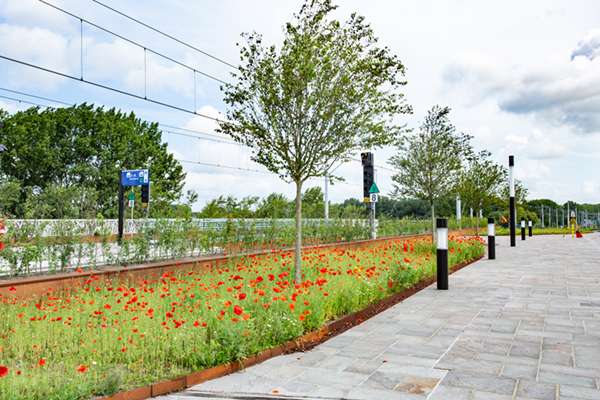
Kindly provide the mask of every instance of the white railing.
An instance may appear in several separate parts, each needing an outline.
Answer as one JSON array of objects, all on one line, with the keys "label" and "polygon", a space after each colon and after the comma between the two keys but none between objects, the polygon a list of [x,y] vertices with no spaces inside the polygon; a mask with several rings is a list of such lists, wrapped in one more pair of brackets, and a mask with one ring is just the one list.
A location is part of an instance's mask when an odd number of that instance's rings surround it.
[{"label": "white railing", "polygon": [[[26,229],[27,227],[37,231],[40,227],[44,227],[41,236],[51,236],[55,235],[58,229],[61,229],[61,224],[73,224],[73,227],[84,235],[92,235],[96,232],[102,231],[106,234],[118,234],[118,219],[71,219],[67,220],[45,219],[12,219],[7,221],[7,225],[15,229]],[[238,226],[243,225],[254,228],[258,230],[272,226],[274,222],[279,225],[289,226],[296,224],[294,219],[231,219],[226,218],[212,219],[201,219],[193,218],[190,222],[202,230],[208,230],[212,229],[219,230],[224,229],[228,223],[232,223]],[[153,227],[158,220],[156,219],[128,219],[124,221],[124,234],[137,234],[140,230],[140,226]],[[370,222],[366,219],[354,219],[342,221],[356,225],[361,225],[365,226]],[[327,222],[333,220],[319,219],[304,219],[303,223],[312,223],[327,224]],[[174,223],[182,220],[172,219],[166,219],[160,221]],[[378,222],[376,219],[376,226]]]}]

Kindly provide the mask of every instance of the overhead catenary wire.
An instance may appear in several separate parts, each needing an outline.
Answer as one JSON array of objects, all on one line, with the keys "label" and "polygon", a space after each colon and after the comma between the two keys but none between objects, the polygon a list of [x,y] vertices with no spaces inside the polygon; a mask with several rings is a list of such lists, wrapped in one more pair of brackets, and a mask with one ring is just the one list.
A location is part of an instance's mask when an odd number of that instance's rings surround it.
[{"label": "overhead catenary wire", "polygon": [[237,70],[240,68],[230,63],[210,54],[191,45],[183,41],[163,32],[128,15],[111,7],[96,0],[91,0],[96,3],[124,17],[137,23],[149,29],[181,44],[202,54],[226,65]]},{"label": "overhead catenary wire", "polygon": [[[82,23],[84,22],[89,25],[101,30],[118,38],[141,48],[145,51],[144,52],[148,51],[156,55],[172,62],[176,64],[214,80],[224,84],[229,84],[225,81],[203,72],[154,50],[125,37],[82,18],[44,0],[37,0],[42,3],[47,5],[63,13],[81,21]],[[83,80],[83,69],[81,75],[81,80]]]},{"label": "overhead catenary wire", "polygon": [[85,83],[90,85],[121,94],[162,106],[183,112],[199,116],[201,117],[219,122],[224,122],[216,118],[199,113],[194,110],[189,110],[181,107],[155,100],[122,90],[98,83],[79,78],[54,70],[12,58],[0,54],[0,58],[23,65],[70,79]]}]

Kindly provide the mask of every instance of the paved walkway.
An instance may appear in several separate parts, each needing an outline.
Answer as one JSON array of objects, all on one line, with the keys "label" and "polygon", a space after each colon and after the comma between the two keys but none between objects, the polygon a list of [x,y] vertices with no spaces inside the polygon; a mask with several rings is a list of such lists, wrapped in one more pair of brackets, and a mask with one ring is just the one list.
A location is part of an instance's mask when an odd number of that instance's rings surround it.
[{"label": "paved walkway", "polygon": [[517,235],[517,247],[510,248],[508,237],[497,237],[496,260],[483,259],[452,275],[449,291],[438,291],[435,284],[375,317],[307,352],[280,356],[236,374],[200,384],[180,393],[162,398],[167,400],[218,399],[384,399],[437,400],[600,399],[600,232],[577,239],[566,236],[537,236],[523,241]]}]

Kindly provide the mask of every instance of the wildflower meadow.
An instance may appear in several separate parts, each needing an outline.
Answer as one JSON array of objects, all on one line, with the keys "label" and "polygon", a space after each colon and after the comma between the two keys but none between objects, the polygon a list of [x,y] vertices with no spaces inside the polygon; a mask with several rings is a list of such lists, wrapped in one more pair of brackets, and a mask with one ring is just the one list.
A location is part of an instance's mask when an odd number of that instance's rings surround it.
[{"label": "wildflower meadow", "polygon": [[[143,280],[124,273],[119,280],[104,282],[92,275],[82,287],[61,293],[47,292],[44,297],[21,298],[16,287],[0,299],[0,399],[76,399],[100,397],[245,358],[315,330],[334,320],[372,304],[435,273],[435,247],[428,238],[384,241],[361,249],[316,247],[303,250],[303,282],[294,283],[292,277],[294,253],[282,250],[269,253],[234,257],[205,269],[177,274],[169,272]],[[477,238],[450,238],[450,266],[482,255],[485,247]]]}]

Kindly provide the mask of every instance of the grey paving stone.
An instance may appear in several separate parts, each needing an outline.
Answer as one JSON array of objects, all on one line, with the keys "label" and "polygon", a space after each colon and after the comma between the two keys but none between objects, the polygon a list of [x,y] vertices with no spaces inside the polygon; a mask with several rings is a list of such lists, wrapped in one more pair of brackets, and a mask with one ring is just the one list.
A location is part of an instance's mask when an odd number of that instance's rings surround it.
[{"label": "grey paving stone", "polygon": [[386,353],[402,355],[436,359],[440,357],[444,354],[444,350],[440,349],[432,348],[428,348],[417,346],[412,346],[400,344],[396,344],[387,349]]},{"label": "grey paving stone", "polygon": [[227,391],[239,388],[245,384],[257,379],[259,379],[257,376],[241,372],[239,373],[231,374],[231,375],[208,381],[198,385],[193,386],[188,389],[190,391],[214,391],[216,392]]},{"label": "grey paving stone", "polygon": [[283,395],[296,395],[307,396],[313,391],[318,387],[318,386],[309,384],[297,382],[288,382],[277,388],[278,392]]},{"label": "grey paving stone", "polygon": [[438,385],[432,393],[428,396],[427,400],[471,400],[472,390],[448,386],[440,386]]},{"label": "grey paving stone", "polygon": [[545,382],[554,383],[562,385],[562,384],[595,388],[597,387],[595,379],[583,377],[567,375],[555,374],[543,372],[540,372],[539,377],[539,382]]},{"label": "grey paving stone", "polygon": [[343,349],[336,353],[337,356],[360,359],[372,360],[378,357],[381,353],[379,352],[371,352],[356,350]]},{"label": "grey paving stone", "polygon": [[538,372],[538,368],[535,366],[529,366],[510,364],[505,364],[501,376],[504,377],[517,379],[521,379],[536,380]]},{"label": "grey paving stone", "polygon": [[295,378],[294,381],[317,385],[320,386],[326,386],[335,387],[343,389],[350,389],[359,385],[368,378],[369,375],[352,372],[327,370],[323,368],[313,367],[305,372],[305,373]]},{"label": "grey paving stone", "polygon": [[512,400],[512,395],[501,394],[482,391],[474,391],[471,400]]},{"label": "grey paving stone", "polygon": [[508,378],[503,378],[470,373],[449,371],[440,384],[444,386],[451,386],[483,391],[489,391],[494,393],[507,394],[512,394],[516,385],[516,380]]},{"label": "grey paving stone", "polygon": [[316,364],[317,367],[331,370],[342,371],[346,369],[350,365],[354,363],[358,359],[354,358],[345,357],[334,355]]},{"label": "grey paving stone", "polygon": [[286,383],[285,380],[262,377],[263,378],[258,378],[236,388],[236,392],[247,393],[259,393],[264,394],[271,393],[279,387]]},{"label": "grey paving stone", "polygon": [[364,382],[360,385],[362,386],[380,389],[394,390],[397,385],[404,380],[405,376],[396,374],[392,374],[376,371]]},{"label": "grey paving stone", "polygon": [[315,390],[310,393],[310,397],[313,398],[336,399],[341,399],[345,398],[350,390],[348,389],[338,388],[327,386],[318,386]]},{"label": "grey paving stone", "polygon": [[269,372],[262,376],[265,377],[275,379],[279,379],[285,381],[291,380],[300,375],[309,369],[310,367],[302,365],[294,365],[289,364],[281,366],[277,368],[271,368]]},{"label": "grey paving stone", "polygon": [[395,400],[422,400],[425,398],[423,396],[415,394],[404,393],[395,391],[385,390],[366,387],[358,387],[349,392],[344,398],[351,400],[372,400],[376,399]]},{"label": "grey paving stone", "polygon": [[525,357],[538,359],[540,356],[541,350],[538,348],[525,347],[517,346],[513,346],[510,352],[510,356]]},{"label": "grey paving stone", "polygon": [[375,361],[382,362],[384,361],[389,362],[393,362],[402,364],[409,365],[419,366],[432,368],[438,361],[438,359],[426,358],[410,356],[399,355],[395,354],[383,353],[376,358]]},{"label": "grey paving stone", "polygon": [[444,356],[435,366],[435,368],[455,371],[472,372],[493,375],[498,376],[500,373],[504,364],[498,362],[467,359],[458,357]]},{"label": "grey paving stone", "polygon": [[530,399],[555,400],[557,392],[557,385],[552,383],[544,383],[521,379],[518,384],[517,391],[517,396],[518,396]]},{"label": "grey paving stone", "polygon": [[391,362],[388,362],[381,366],[378,371],[416,377],[428,378],[437,379],[441,379],[446,373],[446,371],[435,369],[423,367],[400,364]]},{"label": "grey paving stone", "polygon": [[382,361],[376,360],[356,360],[356,361],[343,370],[349,372],[354,372],[362,374],[369,375],[376,371],[376,370],[382,366]]},{"label": "grey paving stone", "polygon": [[579,398],[583,399],[596,400],[600,398],[600,390],[596,389],[589,388],[577,386],[565,385],[560,385],[560,395],[563,396]]},{"label": "grey paving stone", "polygon": [[492,361],[504,363],[510,363],[519,365],[523,365],[538,366],[538,360],[531,358],[511,356],[504,356],[500,355],[483,353],[480,353],[476,355],[475,359],[480,360]]}]

